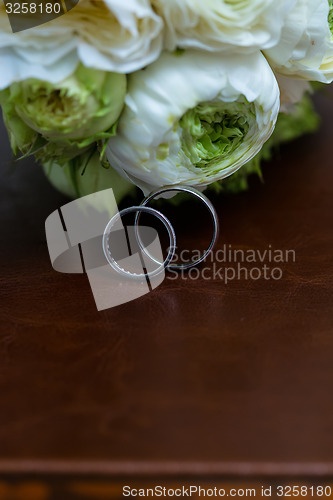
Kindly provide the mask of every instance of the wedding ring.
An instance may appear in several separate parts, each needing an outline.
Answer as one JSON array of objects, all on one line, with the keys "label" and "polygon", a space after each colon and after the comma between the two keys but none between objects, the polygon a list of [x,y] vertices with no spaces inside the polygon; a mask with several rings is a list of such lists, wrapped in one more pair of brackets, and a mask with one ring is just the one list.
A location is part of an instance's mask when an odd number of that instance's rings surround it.
[{"label": "wedding ring", "polygon": [[[201,256],[197,259],[188,263],[180,264],[169,263],[167,267],[170,269],[181,270],[188,269],[197,265],[206,259],[206,258],[212,250],[217,240],[219,232],[219,222],[217,214],[213,205],[208,198],[199,191],[192,187],[181,185],[174,186],[168,186],[156,189],[152,192],[141,202],[140,206],[144,207],[152,200],[161,194],[174,191],[185,192],[192,194],[201,200],[208,209],[213,222],[213,233],[212,238],[208,247]],[[160,265],[161,263],[152,256],[149,253],[144,247],[141,240],[138,229],[138,224],[140,216],[138,212],[135,218],[135,227],[137,240],[143,252],[147,254],[155,263]]]},{"label": "wedding ring", "polygon": [[[156,276],[164,271],[171,261],[173,259],[176,247],[176,236],[173,227],[168,219],[160,212],[153,208],[139,205],[141,206],[134,206],[121,210],[112,217],[106,226],[104,231],[102,243],[104,254],[108,262],[113,269],[124,276],[139,279],[146,279],[147,275],[150,278]],[[153,215],[159,219],[164,225],[168,232],[169,238],[169,244],[168,253],[166,259],[161,263],[155,259],[153,257],[145,248],[140,238],[140,247],[145,254],[159,266],[152,271],[145,273],[133,273],[124,269],[118,263],[113,257],[110,250],[109,240],[112,233],[112,229],[116,223],[123,216],[132,212],[136,212],[137,215],[143,212]],[[136,221],[135,225],[135,229],[137,232],[138,225]]]}]

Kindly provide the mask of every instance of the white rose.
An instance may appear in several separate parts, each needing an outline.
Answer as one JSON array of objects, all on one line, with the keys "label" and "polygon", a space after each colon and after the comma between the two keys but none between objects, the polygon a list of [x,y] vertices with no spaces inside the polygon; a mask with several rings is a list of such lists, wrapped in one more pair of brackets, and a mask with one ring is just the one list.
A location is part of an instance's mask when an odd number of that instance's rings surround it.
[{"label": "white rose", "polygon": [[272,133],[279,110],[279,90],[275,77],[263,55],[259,52],[247,55],[219,55],[187,50],[183,55],[164,53],[157,62],[129,77],[129,90],[125,100],[126,105],[120,120],[117,135],[109,140],[106,152],[111,165],[127,178],[147,192],[153,187],[180,183],[195,186],[204,186],[230,175],[254,156]]},{"label": "white rose", "polygon": [[272,47],[278,42],[285,17],[297,0],[232,0],[152,0],[153,5],[158,13],[164,18],[166,26],[165,46],[170,51],[177,47],[190,48],[197,48],[212,51],[229,50],[231,46],[241,49],[260,49]]},{"label": "white rose", "polygon": [[265,51],[265,55],[269,62],[276,72],[289,76],[328,83],[332,82],[333,76],[333,47],[328,19],[329,13],[329,4],[327,0],[297,0],[297,3],[287,17],[282,32],[280,41],[276,46]]},{"label": "white rose", "polygon": [[45,24],[16,33],[12,33],[3,4],[0,11],[0,63],[2,70],[0,77],[0,89],[5,88],[13,82],[31,77],[56,83],[68,77],[76,68],[80,60],[85,66],[108,71],[125,73],[134,71],[145,66],[158,58],[162,49],[163,21],[152,9],[148,0],[80,0],[79,4],[67,13]]}]

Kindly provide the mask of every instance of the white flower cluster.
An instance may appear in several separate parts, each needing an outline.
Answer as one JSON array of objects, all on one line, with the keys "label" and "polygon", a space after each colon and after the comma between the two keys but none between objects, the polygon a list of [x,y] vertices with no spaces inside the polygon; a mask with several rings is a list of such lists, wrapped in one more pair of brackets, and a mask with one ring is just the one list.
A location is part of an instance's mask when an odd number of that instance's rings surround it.
[{"label": "white flower cluster", "polygon": [[74,73],[80,63],[90,69],[126,74],[128,87],[116,134],[109,139],[106,151],[109,162],[121,175],[147,192],[154,187],[179,183],[202,187],[230,175],[253,157],[272,133],[279,111],[289,111],[309,87],[308,80],[329,83],[333,80],[333,42],[331,32],[331,0],[80,0],[77,6],[67,13],[43,25],[13,34],[3,7],[0,13],[0,89],[5,89],[14,83],[33,78],[55,84],[64,80]]}]

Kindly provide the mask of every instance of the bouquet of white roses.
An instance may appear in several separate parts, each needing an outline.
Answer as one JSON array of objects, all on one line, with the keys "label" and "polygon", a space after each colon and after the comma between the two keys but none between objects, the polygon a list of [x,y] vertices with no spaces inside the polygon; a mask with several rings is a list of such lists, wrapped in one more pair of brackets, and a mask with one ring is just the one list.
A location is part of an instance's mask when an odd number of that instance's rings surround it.
[{"label": "bouquet of white roses", "polygon": [[208,186],[238,190],[246,187],[246,176],[260,167],[260,158],[269,158],[271,146],[316,127],[317,120],[306,93],[311,90],[310,81],[330,83],[333,79],[332,3],[327,0],[81,0],[72,10],[43,24],[13,33],[4,6],[0,9],[0,101],[13,152],[20,157],[34,154],[55,186],[71,196],[79,196],[111,187],[119,199],[137,186],[147,193],[154,188],[169,185],[185,184],[204,189]]}]

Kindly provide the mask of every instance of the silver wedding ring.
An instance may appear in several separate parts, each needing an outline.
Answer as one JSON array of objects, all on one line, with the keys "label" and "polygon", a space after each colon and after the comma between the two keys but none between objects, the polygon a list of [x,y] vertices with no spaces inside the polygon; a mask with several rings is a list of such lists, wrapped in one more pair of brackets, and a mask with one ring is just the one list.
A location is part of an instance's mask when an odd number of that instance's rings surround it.
[{"label": "silver wedding ring", "polygon": [[[208,198],[199,191],[192,187],[180,185],[175,186],[169,186],[157,189],[152,192],[141,202],[140,206],[146,206],[150,201],[164,193],[175,191],[190,193],[201,200],[209,211],[213,222],[213,234],[209,245],[202,255],[198,259],[182,264],[176,264],[171,262],[168,266],[169,269],[182,270],[188,269],[197,265],[206,259],[212,250],[217,240],[219,232],[219,220],[215,208]],[[138,225],[140,215],[138,212],[135,219],[136,236],[141,248],[156,264],[161,264],[154,257],[150,255],[143,245],[139,234]]]},{"label": "silver wedding ring", "polygon": [[[151,278],[163,272],[169,265],[174,256],[176,245],[176,236],[173,227],[168,219],[160,212],[153,208],[139,205],[141,206],[133,206],[122,210],[114,215],[110,220],[105,228],[102,241],[104,254],[108,262],[113,269],[127,278],[129,277],[137,279],[146,279],[147,276]],[[146,273],[135,273],[128,271],[119,265],[119,264],[112,256],[110,248],[109,239],[112,233],[112,230],[116,223],[125,215],[133,212],[140,213],[144,212],[155,216],[162,222],[168,231],[169,239],[169,244],[168,253],[166,259],[161,263],[155,259],[146,251],[145,252],[148,257],[159,265],[153,270]],[[142,250],[146,250],[142,244],[141,239],[139,243]]]},{"label": "silver wedding ring", "polygon": [[[139,279],[145,279],[146,276],[151,277],[155,276],[161,273],[166,269],[185,270],[195,266],[203,262],[212,250],[217,240],[219,232],[219,223],[217,214],[214,207],[208,198],[199,191],[192,187],[180,185],[175,186],[169,186],[157,189],[152,192],[143,200],[139,206],[135,206],[124,209],[117,213],[110,219],[104,231],[103,238],[103,249],[106,259],[113,269],[124,276]],[[176,246],[176,237],[174,229],[169,220],[159,211],[151,207],[145,206],[153,199],[161,195],[173,191],[184,192],[189,193],[200,199],[208,209],[213,222],[213,234],[209,245],[200,257],[195,260],[181,264],[172,263],[175,254]],[[110,248],[109,239],[113,228],[117,221],[123,216],[134,212],[136,213],[134,226],[136,238],[142,252],[158,266],[153,271],[145,273],[133,273],[124,269],[112,256]],[[167,257],[162,263],[151,255],[143,243],[139,231],[139,220],[142,212],[156,216],[164,225],[168,231],[169,239],[169,245]]]}]

